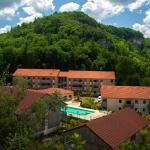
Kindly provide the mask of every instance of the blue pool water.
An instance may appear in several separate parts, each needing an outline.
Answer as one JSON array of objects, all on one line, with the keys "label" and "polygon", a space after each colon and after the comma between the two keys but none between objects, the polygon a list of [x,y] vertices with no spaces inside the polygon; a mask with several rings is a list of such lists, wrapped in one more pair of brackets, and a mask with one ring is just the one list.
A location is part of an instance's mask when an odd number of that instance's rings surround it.
[{"label": "blue pool water", "polygon": [[95,112],[93,111],[88,110],[80,108],[78,108],[69,106],[65,106],[67,107],[61,108],[62,113],[63,112],[67,112],[68,114],[79,115],[87,115]]}]

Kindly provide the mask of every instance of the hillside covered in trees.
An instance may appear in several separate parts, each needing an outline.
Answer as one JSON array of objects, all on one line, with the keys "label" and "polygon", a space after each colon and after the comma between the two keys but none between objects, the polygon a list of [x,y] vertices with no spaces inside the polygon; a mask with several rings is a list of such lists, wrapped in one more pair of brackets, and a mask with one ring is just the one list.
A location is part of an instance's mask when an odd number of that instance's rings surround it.
[{"label": "hillside covered in trees", "polygon": [[68,13],[56,13],[50,16],[45,17],[36,19],[33,23],[27,24],[23,24],[14,28],[8,33],[0,35],[0,70],[2,70],[10,64],[9,70],[11,74],[15,69],[19,67],[28,68],[59,68],[62,70],[74,69],[85,70],[114,70],[116,73],[117,83],[121,85],[150,85],[150,39],[144,39],[143,35],[139,32],[135,31],[131,29],[123,28],[117,28],[112,26],[108,26],[101,24],[97,22],[93,19],[81,12],[70,12]]}]

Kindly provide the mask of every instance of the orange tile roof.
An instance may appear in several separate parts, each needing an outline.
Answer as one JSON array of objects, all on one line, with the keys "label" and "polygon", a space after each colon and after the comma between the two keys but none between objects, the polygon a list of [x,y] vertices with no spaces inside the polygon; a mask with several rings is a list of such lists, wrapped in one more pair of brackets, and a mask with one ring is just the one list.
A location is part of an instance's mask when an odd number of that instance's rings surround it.
[{"label": "orange tile roof", "polygon": [[120,99],[137,99],[141,100],[145,99],[146,100],[150,100],[150,87],[138,86],[111,86],[103,85],[101,89],[101,94],[102,98]]},{"label": "orange tile roof", "polygon": [[79,128],[86,127],[105,143],[111,148],[109,149],[114,149],[118,147],[119,145],[123,143],[129,138],[138,132],[149,124],[150,123],[143,118],[131,108],[125,108],[127,109],[122,109],[124,110],[117,111],[109,115],[102,117],[96,119],[69,130],[64,133],[66,133],[70,131],[74,131]]},{"label": "orange tile roof", "polygon": [[13,74],[13,76],[24,76],[37,77],[35,76],[40,77],[49,77],[49,76],[53,77],[57,77],[60,71],[61,70],[55,69],[24,69],[20,68],[16,70]]},{"label": "orange tile roof", "polygon": [[68,71],[60,71],[59,76],[60,77],[67,77],[68,75]]},{"label": "orange tile roof", "polygon": [[13,76],[34,76],[43,77],[47,76],[46,77],[50,76],[57,77],[59,76],[60,77],[77,78],[80,79],[80,78],[87,79],[110,79],[114,80],[115,78],[115,73],[112,71],[81,71],[71,70],[64,72],[66,71],[61,71],[58,69],[20,69],[22,68],[18,69],[13,73]]},{"label": "orange tile roof", "polygon": [[115,78],[115,73],[112,71],[82,71],[70,70],[67,72],[63,72],[61,73],[60,71],[60,76],[65,76],[69,78],[74,78],[83,79],[81,78],[86,79],[110,79],[114,80]]}]

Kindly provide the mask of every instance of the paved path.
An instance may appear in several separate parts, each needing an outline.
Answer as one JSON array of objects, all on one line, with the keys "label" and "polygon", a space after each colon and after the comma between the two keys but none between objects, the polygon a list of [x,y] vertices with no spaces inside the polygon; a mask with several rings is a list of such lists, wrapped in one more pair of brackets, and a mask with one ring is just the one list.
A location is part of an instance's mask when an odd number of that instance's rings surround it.
[{"label": "paved path", "polygon": [[98,110],[91,109],[80,107],[79,102],[75,103],[70,103],[72,102],[68,103],[68,107],[69,106],[77,108],[80,108],[81,110],[81,108],[86,110],[93,111],[95,112],[87,115],[81,115],[71,114],[67,114],[68,116],[72,116],[78,118],[86,120],[91,120],[101,117],[105,116],[111,113],[110,111],[106,111]]}]

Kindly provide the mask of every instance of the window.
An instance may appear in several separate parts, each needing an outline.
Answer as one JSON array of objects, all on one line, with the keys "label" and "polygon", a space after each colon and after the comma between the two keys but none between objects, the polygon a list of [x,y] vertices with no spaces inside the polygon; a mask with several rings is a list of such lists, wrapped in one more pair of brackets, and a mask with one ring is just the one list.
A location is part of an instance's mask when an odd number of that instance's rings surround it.
[{"label": "window", "polygon": [[143,104],[146,104],[146,101],[143,101]]},{"label": "window", "polygon": [[126,101],[126,104],[130,105],[131,103],[131,101]]},{"label": "window", "polygon": [[122,100],[119,100],[119,103],[122,103]]},{"label": "window", "polygon": [[119,110],[121,110],[121,107],[119,107]]},{"label": "window", "polygon": [[98,86],[94,85],[93,88],[100,88]]},{"label": "window", "polygon": [[145,108],[143,108],[143,112],[145,112]]},{"label": "window", "polygon": [[103,99],[103,102],[107,102],[107,100],[105,99]]},{"label": "window", "polygon": [[137,108],[135,108],[135,111],[137,111]]},{"label": "window", "polygon": [[135,104],[138,104],[138,101],[136,99]]},{"label": "window", "polygon": [[113,83],[113,80],[111,80],[111,83]]}]

